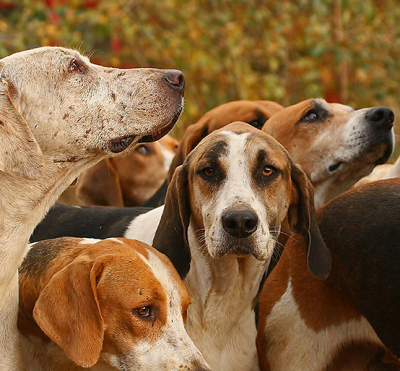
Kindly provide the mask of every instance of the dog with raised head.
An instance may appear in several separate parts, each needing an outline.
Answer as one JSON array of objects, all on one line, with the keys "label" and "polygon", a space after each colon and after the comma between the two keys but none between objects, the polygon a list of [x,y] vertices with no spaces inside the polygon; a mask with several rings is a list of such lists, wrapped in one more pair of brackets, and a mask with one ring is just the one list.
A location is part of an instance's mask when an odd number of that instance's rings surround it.
[{"label": "dog with raised head", "polygon": [[317,218],[322,236],[332,255],[332,268],[329,276],[326,280],[317,279],[307,268],[305,261],[307,248],[298,234],[293,234],[287,243],[279,262],[265,282],[260,299],[260,317],[257,344],[260,366],[263,371],[333,370],[337,371],[400,370],[399,310],[400,302],[400,277],[398,265],[400,258],[399,240],[400,236],[400,178],[371,183],[347,192],[317,210]]},{"label": "dog with raised head", "polygon": [[190,300],[189,294],[184,284],[168,259],[156,250],[141,242],[127,239],[111,239],[101,240],[69,238],[42,241],[32,245],[20,268],[20,293],[18,327],[20,331],[27,370],[41,371],[77,370],[149,370],[174,370],[209,371],[202,357],[187,334],[184,325]]},{"label": "dog with raised head", "polygon": [[394,114],[389,108],[383,107],[366,108],[357,110],[345,105],[329,103],[322,99],[309,99],[279,111],[266,122],[262,130],[270,134],[284,146],[291,156],[293,160],[301,166],[311,181],[315,189],[315,206],[319,207],[350,188],[360,179],[371,172],[375,166],[386,162],[391,156],[394,146],[394,133],[393,128]]},{"label": "dog with raised head", "polygon": [[82,205],[86,205],[126,207],[139,206],[149,199],[158,189],[167,177],[167,173],[179,142],[167,134],[157,142],[149,143],[139,143],[125,156],[120,156],[113,158],[105,159],[83,173],[80,177],[75,191],[76,197]]},{"label": "dog with raised head", "polygon": [[268,134],[239,121],[216,131],[204,138],[189,155],[182,166],[177,168],[168,188],[165,206],[150,210],[138,209],[140,215],[132,216],[133,209],[117,209],[113,210],[70,207],[63,213],[64,206],[58,204],[58,212],[51,212],[35,232],[34,239],[46,238],[46,234],[55,237],[49,225],[56,226],[58,235],[121,236],[138,239],[151,244],[169,257],[188,287],[192,300],[188,313],[187,331],[213,371],[253,370],[257,363],[255,346],[256,332],[255,310],[261,281],[273,254],[282,221],[288,219],[291,228],[299,232],[308,247],[309,254],[306,259],[311,270],[319,277],[327,277],[330,265],[330,256],[320,236],[314,216],[313,188],[305,174],[290,158],[286,150]]},{"label": "dog with raised head", "polygon": [[17,324],[18,302],[18,269],[27,250],[27,243],[34,229],[65,188],[83,171],[103,159],[122,152],[139,141],[157,140],[169,131],[178,118],[182,108],[184,78],[182,72],[173,70],[138,69],[124,70],[104,67],[90,63],[89,59],[73,50],[56,47],[44,47],[14,54],[0,60],[0,178],[0,291],[0,370],[22,370]]}]

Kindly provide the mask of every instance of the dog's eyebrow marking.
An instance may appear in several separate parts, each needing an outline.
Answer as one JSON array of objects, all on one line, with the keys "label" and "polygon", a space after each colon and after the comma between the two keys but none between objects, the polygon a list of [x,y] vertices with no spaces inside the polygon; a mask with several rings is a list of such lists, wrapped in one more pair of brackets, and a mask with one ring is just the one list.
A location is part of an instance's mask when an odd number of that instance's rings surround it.
[{"label": "dog's eyebrow marking", "polygon": [[209,148],[201,158],[201,160],[204,160],[213,163],[213,162],[217,162],[217,160],[223,156],[227,156],[228,150],[227,142],[223,140],[220,140],[211,145]]}]

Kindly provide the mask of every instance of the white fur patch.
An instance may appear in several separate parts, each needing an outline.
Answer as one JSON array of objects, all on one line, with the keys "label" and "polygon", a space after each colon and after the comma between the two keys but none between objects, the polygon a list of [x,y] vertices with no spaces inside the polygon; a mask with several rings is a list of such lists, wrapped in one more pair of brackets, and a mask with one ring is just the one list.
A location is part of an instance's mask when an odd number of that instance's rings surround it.
[{"label": "white fur patch", "polygon": [[144,214],[140,215],[133,220],[128,227],[124,235],[124,237],[132,239],[136,239],[146,243],[152,245],[153,240],[161,218],[164,209],[164,205],[163,205]]},{"label": "white fur patch", "polygon": [[81,244],[95,244],[101,241],[100,239],[89,238],[85,238],[83,239],[78,243]]}]

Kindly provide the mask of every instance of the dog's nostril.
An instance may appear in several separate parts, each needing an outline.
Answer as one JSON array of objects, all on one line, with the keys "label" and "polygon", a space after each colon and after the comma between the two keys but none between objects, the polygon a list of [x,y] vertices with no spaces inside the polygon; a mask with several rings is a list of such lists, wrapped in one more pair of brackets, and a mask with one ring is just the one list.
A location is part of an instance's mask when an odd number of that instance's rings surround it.
[{"label": "dog's nostril", "polygon": [[170,86],[175,89],[180,91],[184,89],[185,84],[185,80],[184,75],[181,71],[177,70],[170,70],[168,71],[167,71],[164,77],[165,82]]},{"label": "dog's nostril", "polygon": [[373,108],[368,111],[366,115],[367,120],[372,126],[386,130],[388,130],[392,129],[394,120],[394,114],[392,110],[386,107],[376,107],[378,108]]},{"label": "dog's nostril", "polygon": [[225,213],[222,217],[222,223],[224,230],[233,236],[239,238],[244,238],[250,236],[257,228],[258,222],[258,218],[256,214],[251,210],[245,209],[247,210],[232,210]]}]

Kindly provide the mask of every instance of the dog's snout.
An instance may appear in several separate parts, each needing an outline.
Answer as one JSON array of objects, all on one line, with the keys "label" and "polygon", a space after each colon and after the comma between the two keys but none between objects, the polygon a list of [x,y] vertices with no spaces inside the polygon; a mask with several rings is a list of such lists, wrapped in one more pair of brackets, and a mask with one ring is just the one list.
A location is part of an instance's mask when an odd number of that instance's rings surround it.
[{"label": "dog's snout", "polygon": [[391,130],[393,126],[394,118],[394,114],[392,110],[386,107],[376,107],[378,108],[373,108],[368,111],[366,115],[366,118],[369,123],[374,127],[378,129],[389,130]]},{"label": "dog's snout", "polygon": [[168,85],[177,90],[182,91],[184,90],[185,84],[185,80],[184,75],[181,71],[177,70],[169,70],[165,73],[164,80],[167,84]]},{"label": "dog's snout", "polygon": [[245,209],[247,210],[231,210],[225,213],[222,217],[222,223],[224,230],[233,236],[239,238],[244,238],[250,236],[257,228],[258,222],[258,218],[256,214],[251,210]]}]

